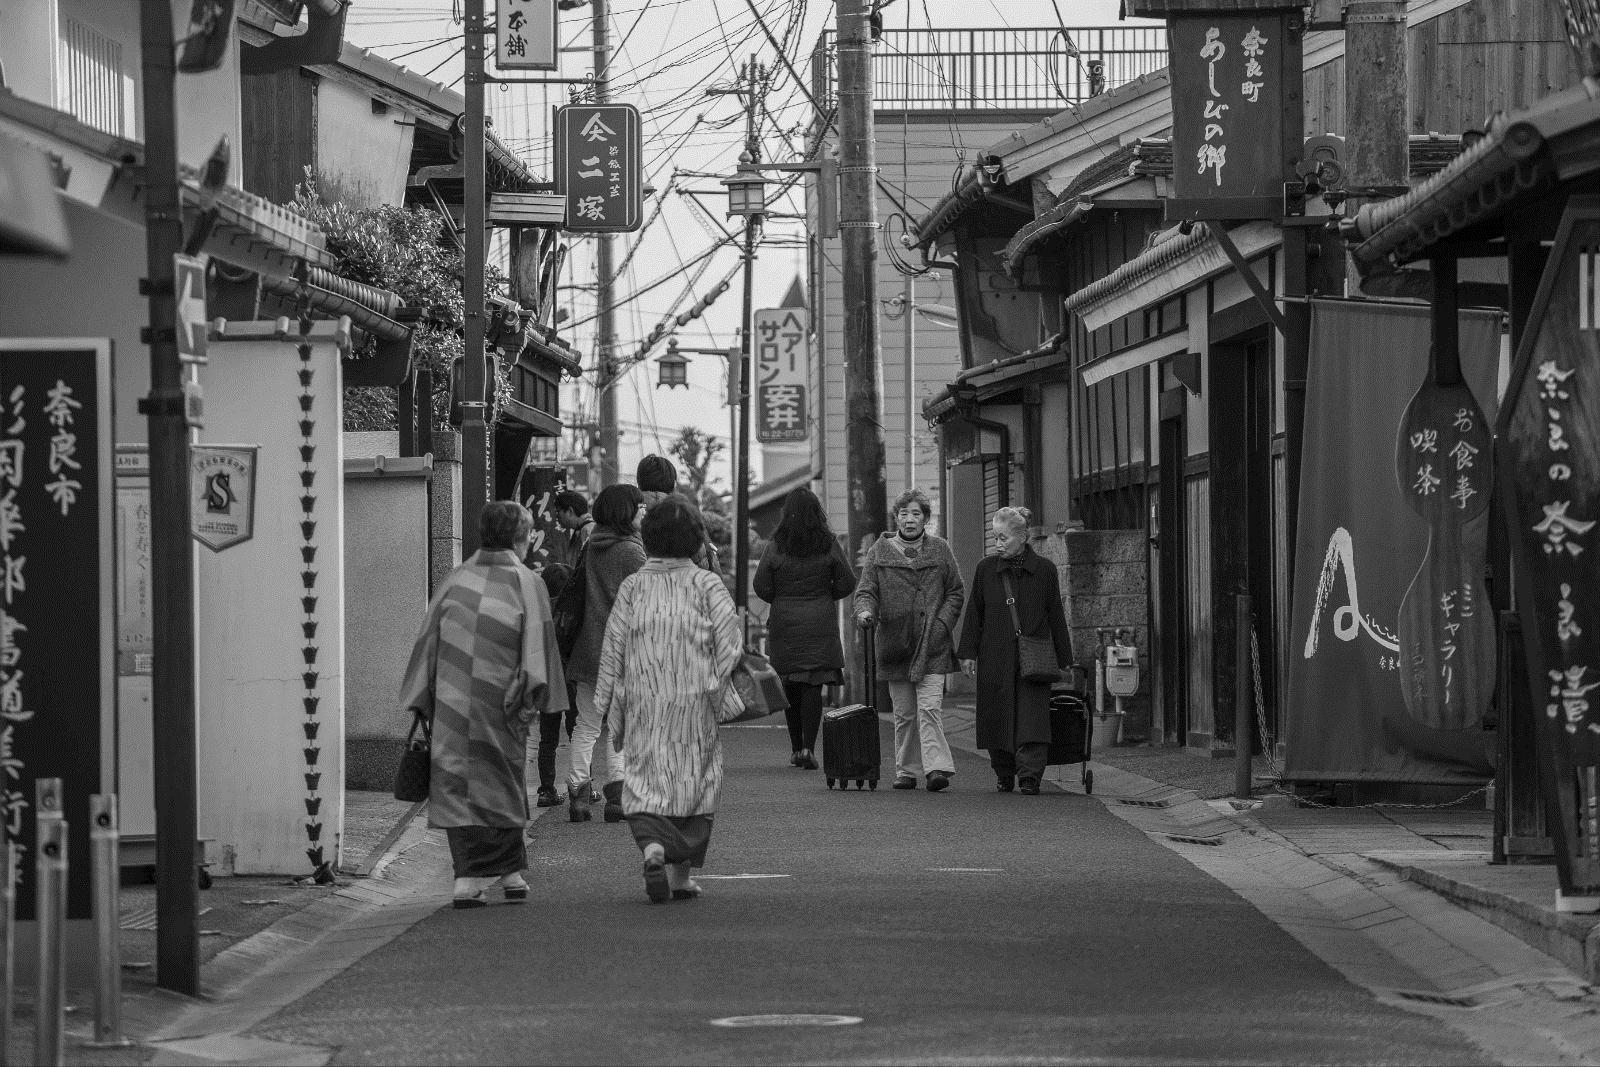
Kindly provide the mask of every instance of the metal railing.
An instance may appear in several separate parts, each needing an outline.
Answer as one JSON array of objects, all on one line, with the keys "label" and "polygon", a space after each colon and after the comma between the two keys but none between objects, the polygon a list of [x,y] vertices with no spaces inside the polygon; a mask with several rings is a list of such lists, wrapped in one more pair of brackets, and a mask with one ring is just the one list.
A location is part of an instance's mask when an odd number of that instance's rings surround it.
[{"label": "metal railing", "polygon": [[122,69],[122,45],[91,27],[69,17],[63,17],[60,21],[58,106],[85,124],[103,132],[119,136],[129,136],[131,132],[127,127],[127,98],[129,83]]},{"label": "metal railing", "polygon": [[[874,52],[874,110],[915,112],[1017,110],[1058,111],[1168,65],[1165,27],[884,30]],[[834,31],[824,31],[812,54],[812,78],[824,107],[832,107],[836,73]]]}]

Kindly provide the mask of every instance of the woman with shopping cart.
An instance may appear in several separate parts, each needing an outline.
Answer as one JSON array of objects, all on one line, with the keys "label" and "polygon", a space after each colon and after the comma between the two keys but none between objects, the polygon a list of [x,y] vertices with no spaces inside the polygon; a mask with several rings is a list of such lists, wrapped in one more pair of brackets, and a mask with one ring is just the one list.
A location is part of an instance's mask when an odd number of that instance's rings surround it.
[{"label": "woman with shopping cart", "polygon": [[996,552],[979,562],[973,578],[957,654],[964,672],[976,678],[976,745],[988,751],[999,791],[1038,795],[1051,741],[1050,681],[1029,681],[1024,670],[1022,643],[1029,638],[1048,642],[1057,668],[1064,669],[1074,662],[1055,564],[1037,554],[1026,542],[1032,512],[1022,507],[1001,507],[992,518],[992,532]]}]

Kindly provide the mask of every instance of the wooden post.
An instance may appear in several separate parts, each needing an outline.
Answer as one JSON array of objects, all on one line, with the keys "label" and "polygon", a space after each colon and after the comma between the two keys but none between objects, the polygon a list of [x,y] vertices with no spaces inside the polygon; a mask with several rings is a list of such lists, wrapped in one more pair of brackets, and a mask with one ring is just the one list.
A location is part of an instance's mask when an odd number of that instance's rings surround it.
[{"label": "wooden post", "polygon": [[151,393],[140,406],[148,421],[150,467],[153,657],[152,690],[156,835],[157,925],[156,976],[158,986],[193,997],[200,992],[193,548],[190,535],[189,424],[181,363],[175,336],[175,256],[183,247],[183,223],[179,189],[175,107],[174,27],[170,0],[143,0],[140,9],[145,158],[145,184]]},{"label": "wooden post", "polygon": [[488,441],[485,417],[486,374],[484,366],[486,294],[486,138],[484,86],[484,0],[465,0],[465,125],[463,144],[465,253],[464,302],[465,327],[462,371],[461,478],[461,541],[463,561],[477,551],[479,518],[488,498]]},{"label": "wooden post", "polygon": [[[600,463],[600,484],[603,488],[619,481],[619,436],[616,391],[616,329],[615,324],[613,247],[610,233],[593,234],[596,251],[596,355],[598,366],[596,378],[598,432],[603,453]],[[592,30],[594,65],[594,103],[603,105],[609,102],[609,61],[611,52],[607,0],[592,0]]]},{"label": "wooden post", "polygon": [[[1344,148],[1346,187],[1352,191],[1345,205],[1345,214],[1353,216],[1361,204],[1376,197],[1361,194],[1362,190],[1404,189],[1409,182],[1408,71],[1405,0],[1349,0],[1345,3],[1346,67],[1345,105],[1347,130]],[[1347,276],[1352,295],[1360,290],[1353,260],[1348,261]]]},{"label": "wooden post", "polygon": [[839,0],[837,11],[840,217],[844,319],[843,339],[848,430],[848,528],[852,553],[858,552],[887,526],[885,451],[881,414],[877,284],[877,208],[875,184],[875,137],[871,84],[871,34],[864,0]]}]

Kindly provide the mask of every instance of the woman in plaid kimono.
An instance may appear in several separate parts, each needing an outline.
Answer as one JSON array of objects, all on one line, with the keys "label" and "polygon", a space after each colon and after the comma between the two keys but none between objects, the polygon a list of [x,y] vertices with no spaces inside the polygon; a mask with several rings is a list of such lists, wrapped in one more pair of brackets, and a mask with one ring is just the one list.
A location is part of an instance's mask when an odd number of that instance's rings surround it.
[{"label": "woman in plaid kimono", "polygon": [[558,713],[567,709],[566,688],[545,587],[521,562],[529,547],[533,518],[515,501],[493,501],[484,508],[480,523],[480,551],[450,574],[433,597],[414,647],[401,692],[402,709],[418,709],[432,721],[429,823],[446,831],[454,867],[454,904],[458,909],[484,906],[489,888],[500,887],[508,904],[527,900],[524,830],[528,820],[525,774],[527,736],[532,719],[541,712]]},{"label": "woman in plaid kimono", "polygon": [[691,868],[703,866],[722,778],[722,756],[717,724],[737,716],[742,709],[730,682],[742,651],[739,618],[722,579],[695,564],[693,557],[704,541],[704,525],[698,510],[686,500],[670,495],[648,510],[640,529],[648,558],[645,565],[622,583],[608,621],[601,653],[595,703],[602,714],[608,715],[615,749],[625,754],[622,804],[630,829],[644,856],[644,882],[651,902],[696,897],[701,889],[690,877]]}]

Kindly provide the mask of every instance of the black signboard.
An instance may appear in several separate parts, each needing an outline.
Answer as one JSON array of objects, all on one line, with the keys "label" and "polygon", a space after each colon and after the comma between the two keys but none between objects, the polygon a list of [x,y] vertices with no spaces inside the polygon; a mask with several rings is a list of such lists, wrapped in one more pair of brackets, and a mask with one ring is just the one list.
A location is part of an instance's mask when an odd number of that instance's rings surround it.
[{"label": "black signboard", "polygon": [[527,561],[530,565],[538,564],[561,563],[571,566],[575,564],[576,552],[572,545],[568,532],[556,523],[554,497],[568,488],[568,470],[564,467],[531,465],[523,469],[519,490],[520,500],[533,515],[534,525]]},{"label": "black signboard", "polygon": [[557,182],[566,200],[566,231],[574,233],[611,233],[635,231],[641,227],[643,195],[642,127],[638,108],[628,104],[572,104],[556,109]]},{"label": "black signboard", "polygon": [[1285,105],[1300,106],[1300,92],[1286,88],[1285,57],[1298,55],[1299,41],[1290,39],[1287,16],[1280,11],[1248,14],[1184,14],[1168,19],[1173,129],[1173,197],[1166,205],[1168,219],[1276,218],[1282,213],[1284,173],[1283,146]]},{"label": "black signboard", "polygon": [[17,917],[30,920],[34,913],[35,779],[61,778],[70,830],[68,918],[89,918],[89,797],[110,788],[102,777],[110,753],[103,734],[113,712],[112,502],[110,342],[101,340],[0,340],[0,764],[4,770],[3,820],[18,861]]},{"label": "black signboard", "polygon": [[1499,485],[1518,576],[1516,585],[1548,810],[1560,820],[1553,833],[1563,894],[1590,897],[1600,907],[1600,626],[1600,250],[1600,197],[1573,197],[1562,221],[1521,342],[1502,410]]}]

